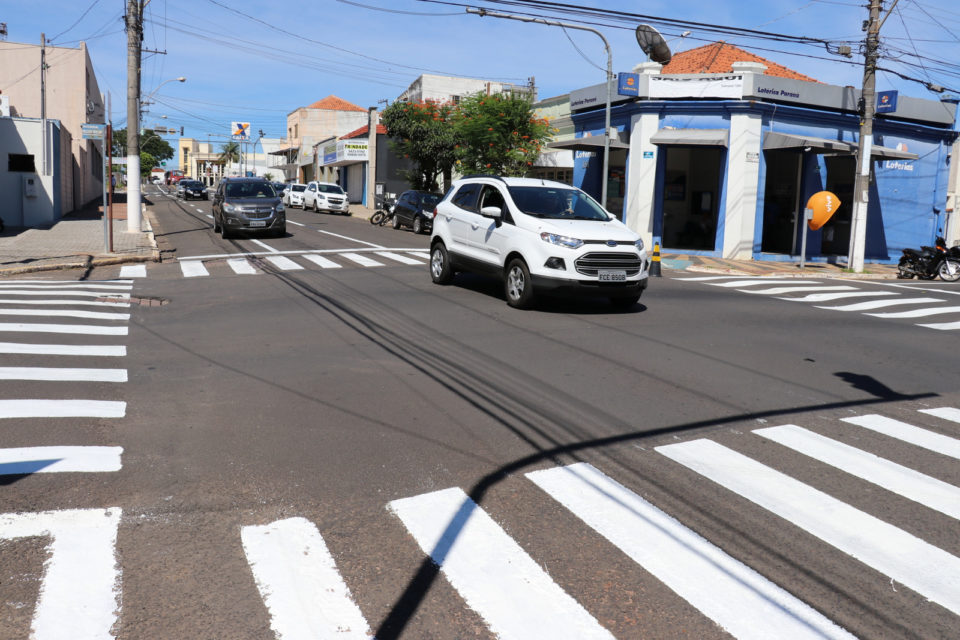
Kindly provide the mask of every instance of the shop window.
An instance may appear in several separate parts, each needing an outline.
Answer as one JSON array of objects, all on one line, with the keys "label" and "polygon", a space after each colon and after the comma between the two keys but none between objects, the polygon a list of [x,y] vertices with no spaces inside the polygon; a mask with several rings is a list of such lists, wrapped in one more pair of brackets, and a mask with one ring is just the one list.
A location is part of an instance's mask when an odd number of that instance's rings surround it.
[{"label": "shop window", "polygon": [[19,172],[36,173],[34,155],[30,154],[8,154],[8,172]]},{"label": "shop window", "polygon": [[716,250],[718,199],[723,154],[727,150],[717,147],[692,147],[670,146],[666,148],[666,170],[663,178],[662,232],[664,246],[673,249],[700,250]]}]

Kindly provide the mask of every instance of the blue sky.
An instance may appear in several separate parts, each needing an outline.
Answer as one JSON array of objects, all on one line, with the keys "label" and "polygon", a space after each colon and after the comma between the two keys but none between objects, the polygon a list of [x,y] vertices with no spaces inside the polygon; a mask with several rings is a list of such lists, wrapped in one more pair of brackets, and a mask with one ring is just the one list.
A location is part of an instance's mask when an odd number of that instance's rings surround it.
[{"label": "blue sky", "polygon": [[[144,54],[142,92],[147,96],[166,80],[186,75],[186,83],[168,83],[156,91],[156,104],[150,106],[142,125],[184,126],[185,134],[204,139],[209,135],[228,135],[231,120],[251,121],[254,133],[261,128],[267,136],[283,136],[287,113],[333,93],[364,108],[395,98],[421,73],[439,73],[522,83],[534,76],[541,98],[602,82],[606,58],[600,39],[590,33],[465,14],[461,1],[375,0],[270,0],[150,0],[146,10],[145,48],[166,51],[166,55]],[[8,41],[39,43],[41,31],[58,46],[78,46],[79,39],[87,42],[102,92],[111,92],[114,125],[125,126],[126,42],[122,20],[125,0],[1,0],[0,21],[8,23]],[[861,23],[867,16],[863,0],[728,0],[724,2],[696,0],[568,0],[570,4],[835,40],[862,40]],[[960,8],[954,0],[900,0],[881,32],[892,56],[880,63],[907,75],[960,89],[960,65],[960,50]],[[856,56],[851,64],[819,47],[715,35],[690,26],[691,36],[679,39],[680,28],[662,27],[675,52],[723,39],[827,83],[860,86],[863,60]],[[598,27],[611,42],[615,71],[628,71],[644,58],[627,23],[608,20]],[[904,94],[937,99],[922,86],[881,71],[877,89],[899,89]],[[531,11],[486,0],[475,0],[472,5],[505,12]],[[571,23],[575,18],[552,13],[557,18]],[[921,68],[914,54],[927,57]]]}]

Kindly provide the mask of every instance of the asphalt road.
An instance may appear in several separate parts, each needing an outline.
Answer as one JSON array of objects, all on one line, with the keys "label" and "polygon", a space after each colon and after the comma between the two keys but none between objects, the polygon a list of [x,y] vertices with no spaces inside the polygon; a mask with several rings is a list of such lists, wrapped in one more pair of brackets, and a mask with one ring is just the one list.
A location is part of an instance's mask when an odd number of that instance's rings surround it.
[{"label": "asphalt road", "polygon": [[[0,281],[4,347],[0,411],[23,411],[15,400],[87,400],[125,409],[118,417],[6,417],[0,442],[4,448],[51,446],[122,447],[121,469],[41,473],[52,453],[35,453],[26,466],[0,465],[0,638],[35,637],[204,638],[344,637],[413,638],[661,638],[790,637],[955,638],[960,612],[960,468],[960,423],[922,410],[960,407],[955,356],[959,333],[919,325],[960,321],[960,288],[942,283],[830,281],[771,283],[672,271],[654,281],[634,310],[617,313],[602,300],[547,300],[526,313],[507,307],[498,282],[462,274],[447,288],[431,284],[426,265],[427,236],[371,226],[359,219],[291,210],[287,237],[225,240],[212,234],[208,202],[182,203],[156,194],[153,199],[165,261],[118,290],[82,287],[124,286],[119,267],[40,275],[26,283]],[[128,381],[25,380],[40,368],[124,369]],[[94,356],[14,353],[27,344],[126,346],[126,355]],[[108,301],[129,290],[135,304],[120,308],[52,302],[68,291],[95,291],[83,301]],[[44,333],[24,323],[127,327],[128,334]],[[15,317],[26,309],[130,313],[130,318]],[[919,308],[940,308],[930,317],[875,317]],[[881,308],[823,309],[882,301],[897,302]]]}]

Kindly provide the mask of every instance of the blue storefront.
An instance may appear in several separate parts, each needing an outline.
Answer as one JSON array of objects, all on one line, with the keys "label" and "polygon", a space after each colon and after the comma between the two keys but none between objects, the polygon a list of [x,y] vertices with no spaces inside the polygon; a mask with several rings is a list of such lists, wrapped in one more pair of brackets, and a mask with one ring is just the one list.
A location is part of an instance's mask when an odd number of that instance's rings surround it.
[{"label": "blue storefront", "polygon": [[[658,241],[666,252],[696,253],[718,257],[765,260],[796,260],[801,250],[803,209],[809,196],[821,190],[833,191],[843,203],[829,223],[807,237],[807,259],[833,261],[848,256],[860,121],[856,109],[859,93],[851,88],[766,76],[756,63],[735,63],[734,74],[661,76],[655,64],[641,65],[635,96],[617,96],[611,109],[612,139],[608,178],[608,208],[652,243]],[[956,102],[899,97],[896,112],[880,114],[875,119],[865,259],[874,262],[895,262],[902,248],[931,244],[936,235],[948,229],[945,208],[951,148],[956,136]],[[603,136],[605,86],[599,85],[571,93],[571,111],[578,138],[566,146],[575,150],[574,183],[599,198],[603,170],[600,143]]]}]

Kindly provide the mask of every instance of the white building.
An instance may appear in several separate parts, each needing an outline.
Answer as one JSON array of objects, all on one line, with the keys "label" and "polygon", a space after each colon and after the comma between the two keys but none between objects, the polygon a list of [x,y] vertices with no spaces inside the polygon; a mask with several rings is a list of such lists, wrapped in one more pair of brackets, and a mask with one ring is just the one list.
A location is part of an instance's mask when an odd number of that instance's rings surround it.
[{"label": "white building", "polygon": [[517,85],[509,83],[470,78],[424,74],[416,79],[397,99],[398,101],[413,102],[433,101],[459,103],[461,99],[467,96],[479,93],[490,95],[505,93],[510,93],[528,96],[532,102],[536,100],[536,89],[532,76],[526,85]]},{"label": "white building", "polygon": [[47,120],[48,147],[51,156],[48,160],[49,172],[45,176],[41,166],[41,151],[43,147],[42,121],[38,119],[11,117],[0,117],[0,158],[6,159],[0,165],[0,218],[6,227],[39,227],[50,226],[59,220],[63,214],[60,185],[62,167],[61,158],[70,158],[70,140],[66,137],[61,137],[61,124],[55,120]]}]

